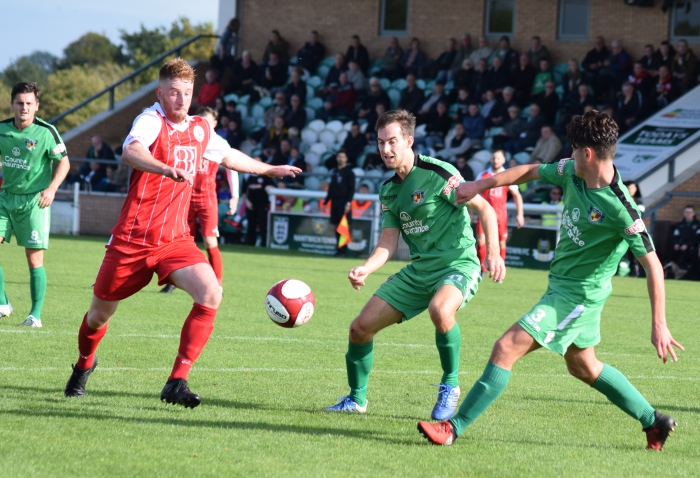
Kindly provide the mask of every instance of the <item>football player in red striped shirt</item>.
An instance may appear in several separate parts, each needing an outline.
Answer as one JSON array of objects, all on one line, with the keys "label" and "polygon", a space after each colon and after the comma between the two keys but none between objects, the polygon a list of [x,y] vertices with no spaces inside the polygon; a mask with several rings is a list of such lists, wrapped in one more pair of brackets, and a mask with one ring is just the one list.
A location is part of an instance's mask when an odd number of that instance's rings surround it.
[{"label": "football player in red striped shirt", "polygon": [[187,383],[188,373],[204,347],[213,329],[213,324],[222,295],[215,275],[207,260],[194,243],[187,221],[193,183],[205,158],[238,171],[277,177],[292,176],[301,170],[290,166],[269,166],[229,147],[225,140],[214,133],[210,124],[200,117],[187,115],[192,99],[195,73],[184,60],[176,59],[164,64],[160,71],[156,93],[158,101],[136,118],[124,145],[122,161],[132,167],[129,190],[120,216],[114,228],[94,286],[94,294],[89,311],[85,314],[78,336],[79,358],[66,385],[65,397],[83,397],[88,377],[97,365],[95,352],[120,301],[129,297],[149,284],[154,274],[158,275],[159,285],[172,284],[192,295],[194,304],[182,328],[179,350],[171,373],[161,393],[161,400],[194,408],[200,403],[200,397],[189,390]]}]

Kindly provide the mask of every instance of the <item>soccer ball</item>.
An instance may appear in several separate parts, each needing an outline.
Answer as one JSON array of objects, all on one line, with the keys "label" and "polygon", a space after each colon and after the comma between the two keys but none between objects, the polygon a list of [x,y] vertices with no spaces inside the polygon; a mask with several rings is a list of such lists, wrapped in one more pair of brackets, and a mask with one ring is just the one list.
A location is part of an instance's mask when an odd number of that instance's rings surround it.
[{"label": "soccer ball", "polygon": [[314,311],[315,305],[315,298],[313,293],[308,285],[301,281],[293,279],[285,279],[274,284],[267,294],[266,301],[266,307],[267,313],[271,320],[281,327],[289,328],[298,327],[306,323],[311,317]]}]

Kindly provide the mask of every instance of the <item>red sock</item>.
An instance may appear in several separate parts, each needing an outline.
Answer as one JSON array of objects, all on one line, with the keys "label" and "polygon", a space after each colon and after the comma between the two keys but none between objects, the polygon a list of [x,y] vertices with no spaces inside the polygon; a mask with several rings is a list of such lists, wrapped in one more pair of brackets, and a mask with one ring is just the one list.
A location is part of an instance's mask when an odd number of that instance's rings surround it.
[{"label": "red sock", "polygon": [[214,321],[217,310],[195,303],[182,328],[179,350],[174,364],[172,372],[168,380],[179,379],[186,379],[191,368],[206,344],[214,328]]},{"label": "red sock", "polygon": [[222,283],[223,271],[223,267],[222,258],[218,246],[210,249],[206,249],[209,261],[213,269],[220,286]]},{"label": "red sock", "polygon": [[482,271],[486,270],[484,266],[484,262],[486,257],[486,245],[484,244],[482,245],[478,245],[477,248],[477,254],[481,265]]},{"label": "red sock", "polygon": [[500,248],[500,254],[503,260],[505,261],[506,257],[506,247],[502,247],[504,248]]},{"label": "red sock", "polygon": [[99,343],[106,333],[109,324],[107,324],[95,330],[90,327],[87,322],[87,313],[86,313],[80,326],[78,339],[79,353],[79,357],[76,364],[77,369],[85,370],[91,368],[94,362],[95,352],[99,344]]}]

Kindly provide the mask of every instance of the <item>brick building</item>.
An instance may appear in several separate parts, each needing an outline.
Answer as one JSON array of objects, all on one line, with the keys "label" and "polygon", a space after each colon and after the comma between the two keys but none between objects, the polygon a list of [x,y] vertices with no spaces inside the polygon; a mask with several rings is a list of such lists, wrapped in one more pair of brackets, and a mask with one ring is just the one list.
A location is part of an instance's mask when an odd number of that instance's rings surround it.
[{"label": "brick building", "polygon": [[[412,37],[418,37],[429,57],[436,58],[444,49],[446,39],[469,31],[475,43],[478,35],[487,34],[494,44],[501,35],[507,34],[518,51],[526,51],[532,35],[539,35],[558,63],[574,57],[580,61],[591,46],[596,35],[603,35],[608,43],[614,39],[622,40],[628,52],[635,58],[641,56],[644,44],[651,43],[657,46],[661,40],[686,38],[692,43],[700,43],[700,5],[699,1],[673,2],[674,6],[664,13],[661,7],[665,0],[351,0],[220,0],[219,26],[222,31],[229,17],[236,15],[241,19],[241,48],[250,50],[255,60],[260,60],[271,29],[277,29],[290,44],[290,54],[294,54],[307,40],[309,31],[317,29],[329,55],[345,51],[353,34],[359,34],[374,60],[382,55],[391,36],[397,36],[405,49]],[[642,3],[649,6],[627,5]]]}]

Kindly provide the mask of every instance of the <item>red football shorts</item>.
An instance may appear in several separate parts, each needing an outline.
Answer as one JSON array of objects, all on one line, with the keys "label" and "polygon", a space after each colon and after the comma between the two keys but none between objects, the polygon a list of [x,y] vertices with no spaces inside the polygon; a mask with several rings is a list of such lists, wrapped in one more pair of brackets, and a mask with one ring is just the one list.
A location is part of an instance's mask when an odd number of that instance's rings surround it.
[{"label": "red football shorts", "polygon": [[[497,222],[498,228],[498,235],[499,241],[503,240],[507,240],[508,234],[507,218],[503,219],[499,218]],[[476,230],[476,234],[485,234],[480,220],[477,220]]]},{"label": "red football shorts", "polygon": [[154,273],[158,275],[158,285],[170,284],[169,275],[174,271],[194,264],[209,263],[191,238],[186,237],[158,247],[138,247],[117,239],[113,237],[106,247],[107,251],[100,267],[94,287],[94,295],[102,300],[112,301],[123,300],[138,292],[150,283]]},{"label": "red football shorts", "polygon": [[214,202],[208,205],[197,205],[193,202],[191,202],[188,214],[188,222],[190,229],[190,233],[193,237],[196,236],[196,219],[199,219],[199,225],[202,236],[207,237],[219,237],[218,222],[218,203]]}]

